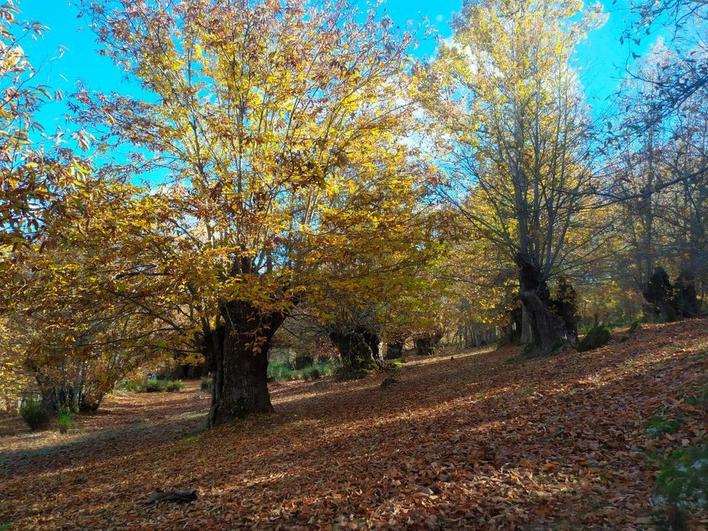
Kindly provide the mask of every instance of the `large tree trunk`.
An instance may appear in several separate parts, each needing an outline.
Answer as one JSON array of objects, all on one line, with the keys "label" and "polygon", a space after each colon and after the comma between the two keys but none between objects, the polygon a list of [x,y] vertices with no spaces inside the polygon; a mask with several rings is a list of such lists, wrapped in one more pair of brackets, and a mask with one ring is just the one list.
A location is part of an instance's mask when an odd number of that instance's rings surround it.
[{"label": "large tree trunk", "polygon": [[223,338],[221,345],[215,345],[210,353],[213,358],[211,365],[214,372],[213,377],[212,404],[209,415],[209,426],[212,427],[228,421],[256,413],[269,413],[273,411],[267,385],[267,355],[273,336],[284,320],[283,312],[263,312],[246,301],[233,301],[222,305],[222,315],[224,323],[223,334],[217,334],[216,340]]},{"label": "large tree trunk", "polygon": [[440,331],[436,331],[431,333],[420,335],[414,338],[414,344],[417,356],[431,356],[442,339],[443,333]]},{"label": "large tree trunk", "polygon": [[521,316],[521,326],[519,342],[523,345],[527,345],[533,343],[533,332],[531,326],[531,316],[529,312],[528,307],[522,303]]},{"label": "large tree trunk", "polygon": [[552,307],[554,311],[563,321],[565,328],[565,332],[568,342],[575,347],[578,343],[578,335],[577,326],[579,319],[577,312],[577,295],[575,290],[566,278],[560,277],[558,284],[557,291],[552,302]]},{"label": "large tree trunk", "polygon": [[69,409],[75,412],[79,412],[82,401],[82,389],[77,396],[76,386],[72,384],[65,384],[63,385],[40,386],[40,390],[44,407],[49,411],[56,412],[65,409]]},{"label": "large tree trunk", "polygon": [[528,323],[531,331],[532,341],[527,348],[526,352],[530,355],[544,355],[560,349],[567,343],[568,339],[563,319],[552,311],[550,295],[546,281],[538,268],[528,256],[520,253],[515,257],[519,267],[520,289],[520,297],[528,318]]},{"label": "large tree trunk", "polygon": [[667,272],[661,267],[656,267],[647,284],[643,292],[643,296],[649,304],[645,305],[645,318],[649,320],[663,322],[676,320],[677,314],[674,301],[674,288],[671,284]]},{"label": "large tree trunk", "polygon": [[387,343],[387,347],[386,356],[387,359],[394,359],[401,358],[403,354],[404,340],[397,339]]},{"label": "large tree trunk", "polygon": [[381,362],[381,357],[379,354],[379,339],[377,334],[358,326],[355,330],[343,332],[341,331],[333,331],[329,336],[331,340],[339,351],[343,364],[347,367],[353,369],[369,369],[373,368],[375,364]]},{"label": "large tree trunk", "polygon": [[694,317],[700,314],[700,305],[697,296],[693,271],[686,267],[682,271],[675,281],[674,286],[674,305],[679,316],[684,317]]},{"label": "large tree trunk", "polygon": [[507,327],[506,336],[507,341],[513,344],[517,344],[520,343],[522,326],[523,322],[522,309],[521,307],[516,307],[509,313],[509,323]]}]

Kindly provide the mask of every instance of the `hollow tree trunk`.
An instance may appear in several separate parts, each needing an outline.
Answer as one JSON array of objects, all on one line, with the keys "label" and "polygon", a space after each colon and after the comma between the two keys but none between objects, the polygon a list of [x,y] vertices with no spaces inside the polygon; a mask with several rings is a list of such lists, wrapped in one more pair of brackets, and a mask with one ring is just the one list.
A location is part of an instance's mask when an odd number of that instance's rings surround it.
[{"label": "hollow tree trunk", "polygon": [[224,322],[223,334],[217,334],[217,340],[223,338],[221,345],[213,346],[211,351],[213,374],[212,404],[209,415],[209,426],[212,427],[234,419],[257,413],[269,413],[273,411],[267,385],[267,355],[273,336],[284,320],[284,315],[280,312],[262,312],[247,301],[233,301],[222,305],[222,315]]},{"label": "hollow tree trunk", "polygon": [[516,260],[519,267],[520,291],[520,298],[528,319],[528,323],[531,333],[531,342],[526,350],[529,355],[541,355],[550,353],[563,347],[568,341],[564,323],[561,317],[552,311],[549,291],[546,281],[538,268],[527,255],[518,254]]}]

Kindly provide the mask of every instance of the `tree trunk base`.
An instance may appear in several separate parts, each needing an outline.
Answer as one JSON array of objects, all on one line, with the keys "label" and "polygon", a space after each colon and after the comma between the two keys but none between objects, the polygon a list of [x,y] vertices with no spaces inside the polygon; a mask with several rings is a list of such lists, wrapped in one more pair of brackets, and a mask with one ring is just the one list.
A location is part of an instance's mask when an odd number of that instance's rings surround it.
[{"label": "tree trunk base", "polygon": [[343,332],[337,331],[330,333],[329,337],[336,347],[340,354],[343,364],[346,368],[356,370],[361,369],[368,370],[373,368],[382,361],[379,354],[378,341],[378,336],[374,333],[362,328],[356,328],[355,330]]},{"label": "tree trunk base", "polygon": [[538,268],[528,256],[520,254],[515,258],[519,267],[520,293],[523,315],[527,320],[531,333],[531,341],[524,350],[524,355],[531,357],[554,354],[569,349],[570,343],[563,318],[552,311],[552,303],[546,281]]},{"label": "tree trunk base", "polygon": [[272,338],[284,319],[283,313],[263,313],[246,301],[234,301],[224,305],[222,309],[225,323],[221,348],[212,348],[213,366],[212,404],[209,415],[208,426],[212,427],[254,414],[265,414],[274,412],[270,399],[267,383],[268,352]]}]

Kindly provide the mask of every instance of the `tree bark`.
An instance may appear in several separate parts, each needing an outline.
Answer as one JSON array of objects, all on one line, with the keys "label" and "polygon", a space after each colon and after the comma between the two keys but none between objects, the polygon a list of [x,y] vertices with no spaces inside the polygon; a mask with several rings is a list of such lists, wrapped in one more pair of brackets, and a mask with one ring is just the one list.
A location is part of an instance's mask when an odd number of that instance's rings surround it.
[{"label": "tree bark", "polygon": [[74,412],[85,411],[95,411],[99,405],[94,408],[87,402],[83,389],[83,383],[78,387],[76,383],[70,384],[67,383],[61,384],[54,383],[50,385],[39,385],[44,407],[49,411],[58,412],[64,409],[68,409]]},{"label": "tree bark", "polygon": [[676,320],[677,314],[674,302],[674,288],[671,284],[667,272],[661,267],[656,267],[647,284],[643,292],[643,296],[648,303],[645,308],[645,318],[651,320],[663,322]]},{"label": "tree bark", "polygon": [[269,413],[273,411],[267,384],[268,352],[273,336],[284,320],[284,314],[280,312],[264,312],[255,307],[247,301],[232,301],[222,305],[222,314],[224,325],[221,345],[215,345],[211,351],[213,372],[212,403],[208,422],[210,427],[255,413]]},{"label": "tree bark", "polygon": [[680,317],[694,317],[700,314],[700,305],[697,296],[693,272],[685,267],[675,281],[674,286],[674,303],[677,312]]},{"label": "tree bark", "polygon": [[577,326],[579,319],[577,312],[577,295],[575,290],[566,278],[562,277],[559,279],[557,291],[551,304],[554,311],[564,322],[566,338],[571,345],[577,346],[578,342],[578,335]]},{"label": "tree bark", "polygon": [[381,360],[379,353],[378,342],[379,344],[378,335],[361,327],[359,327],[351,331],[333,331],[329,336],[331,340],[338,349],[344,365],[352,369],[370,369]]},{"label": "tree bark", "polygon": [[532,341],[527,348],[526,352],[530,355],[544,355],[560,349],[567,343],[568,339],[563,319],[552,311],[550,295],[546,281],[538,268],[527,255],[519,253],[516,257],[516,261],[519,268],[520,290],[520,296],[523,307],[527,314],[532,337]]},{"label": "tree bark", "polygon": [[388,359],[394,359],[401,358],[403,354],[404,342],[403,340],[395,340],[387,343],[386,357]]},{"label": "tree bark", "polygon": [[531,316],[528,309],[526,305],[522,303],[521,318],[521,327],[519,341],[521,345],[527,345],[533,343],[533,334],[531,326]]},{"label": "tree bark", "polygon": [[521,333],[523,322],[523,309],[519,306],[512,309],[509,315],[509,323],[507,327],[506,336],[507,341],[513,344],[520,344]]},{"label": "tree bark", "polygon": [[414,344],[417,356],[429,356],[433,354],[443,335],[441,331],[435,331],[435,332],[418,336],[414,338]]}]

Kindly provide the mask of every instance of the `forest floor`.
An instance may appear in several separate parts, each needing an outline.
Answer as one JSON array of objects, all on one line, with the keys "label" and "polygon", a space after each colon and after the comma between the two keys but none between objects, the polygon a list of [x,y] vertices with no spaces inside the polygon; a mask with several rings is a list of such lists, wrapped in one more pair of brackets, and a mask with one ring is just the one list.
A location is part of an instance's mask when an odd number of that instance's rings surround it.
[{"label": "forest floor", "polygon": [[[423,359],[412,356],[394,376],[398,383],[382,388],[383,373],[345,384],[328,379],[271,385],[274,415],[243,420],[212,430],[203,430],[210,397],[193,383],[179,393],[115,394],[107,399],[98,414],[81,417],[67,436],[52,432],[31,433],[12,420],[0,425],[0,529],[73,528],[203,529],[245,527],[270,528],[472,528],[573,529],[593,527],[620,529],[651,529],[657,517],[652,502],[658,467],[657,458],[672,449],[705,444],[706,407],[689,398],[705,391],[708,344],[708,318],[663,325],[645,325],[631,339],[585,353],[572,353],[534,360],[521,360],[515,348],[448,354]],[[197,501],[183,505],[141,503],[155,489],[197,489]],[[667,432],[648,430],[662,416],[678,420]],[[693,513],[688,527],[701,528],[708,523],[705,512]]]}]

